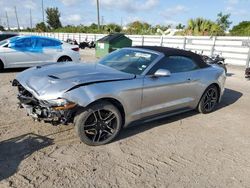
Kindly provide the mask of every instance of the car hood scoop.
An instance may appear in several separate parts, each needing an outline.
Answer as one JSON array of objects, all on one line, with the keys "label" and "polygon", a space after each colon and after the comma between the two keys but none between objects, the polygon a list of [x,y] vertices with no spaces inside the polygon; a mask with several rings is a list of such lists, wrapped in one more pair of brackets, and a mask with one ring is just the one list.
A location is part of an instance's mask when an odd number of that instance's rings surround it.
[{"label": "car hood scoop", "polygon": [[17,75],[17,79],[21,85],[23,85],[25,88],[39,96],[39,95],[43,95],[47,93],[53,93],[62,92],[86,85],[96,83],[131,79],[135,78],[135,75],[121,72],[117,70],[111,68],[100,64],[86,63],[71,63],[67,62],[65,63],[60,63],[49,65],[36,67],[28,69]]}]

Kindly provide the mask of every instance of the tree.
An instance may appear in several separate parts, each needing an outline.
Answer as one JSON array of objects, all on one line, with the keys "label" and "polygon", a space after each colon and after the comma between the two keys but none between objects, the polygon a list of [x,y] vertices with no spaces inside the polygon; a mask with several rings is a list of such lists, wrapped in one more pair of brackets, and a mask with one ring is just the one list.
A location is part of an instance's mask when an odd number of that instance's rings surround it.
[{"label": "tree", "polygon": [[122,30],[121,26],[118,25],[114,23],[112,23],[107,25],[106,24],[105,29],[108,33],[121,32]]},{"label": "tree", "polygon": [[231,15],[229,14],[222,15],[224,14],[221,12],[218,14],[217,15],[217,20],[216,20],[218,25],[224,30],[222,31],[225,31],[229,28],[232,23],[232,22],[229,21],[229,19]]},{"label": "tree", "polygon": [[177,29],[181,30],[185,28],[185,25],[183,25],[180,23],[176,26],[176,30]]},{"label": "tree", "polygon": [[41,23],[37,23],[35,29],[36,31],[40,32],[44,32],[48,29],[47,28],[44,22],[39,22]]},{"label": "tree", "polygon": [[3,26],[1,24],[0,26],[0,31],[4,31],[5,30]]},{"label": "tree", "polygon": [[59,11],[57,7],[55,8],[47,8],[46,10],[47,18],[47,22],[50,28],[55,29],[61,28],[62,26],[60,19],[60,15],[61,16]]},{"label": "tree", "polygon": [[241,22],[237,25],[232,28],[232,30],[230,30],[230,34],[234,36],[250,36],[250,21],[243,21]]},{"label": "tree", "polygon": [[152,27],[151,25],[145,22],[136,21],[128,24],[128,28],[127,30],[129,34],[148,34],[152,33],[153,28]]},{"label": "tree", "polygon": [[209,35],[216,35],[216,36],[220,35],[224,35],[224,32],[222,28],[216,23],[210,20],[205,19],[201,18],[197,18],[195,19],[191,19],[188,21],[188,25],[186,29],[185,30],[185,34],[190,35],[200,35],[204,36]]}]

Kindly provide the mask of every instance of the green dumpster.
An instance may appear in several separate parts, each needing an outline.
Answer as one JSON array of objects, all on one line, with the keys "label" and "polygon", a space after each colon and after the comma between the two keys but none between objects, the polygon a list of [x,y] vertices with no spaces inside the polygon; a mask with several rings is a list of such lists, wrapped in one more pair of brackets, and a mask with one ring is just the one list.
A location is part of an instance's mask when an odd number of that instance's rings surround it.
[{"label": "green dumpster", "polygon": [[116,34],[110,34],[98,40],[96,44],[96,57],[100,58],[105,56],[111,52],[116,50],[117,49],[125,47],[131,47],[132,45],[132,40],[127,37],[123,34],[119,33],[114,33]]}]

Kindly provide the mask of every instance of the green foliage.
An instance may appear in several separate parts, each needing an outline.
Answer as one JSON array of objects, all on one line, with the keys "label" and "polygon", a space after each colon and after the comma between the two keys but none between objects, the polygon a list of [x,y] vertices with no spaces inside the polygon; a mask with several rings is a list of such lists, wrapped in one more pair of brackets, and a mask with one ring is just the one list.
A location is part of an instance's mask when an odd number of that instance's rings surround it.
[{"label": "green foliage", "polygon": [[121,32],[122,30],[121,26],[118,25],[114,23],[110,23],[112,24],[109,24],[105,26],[104,25],[105,31],[107,31],[109,33]]},{"label": "green foliage", "polygon": [[128,26],[126,33],[131,34],[151,34],[153,33],[153,29],[151,25],[145,22],[135,21],[136,22],[129,23]]},{"label": "green foliage", "polygon": [[47,22],[50,28],[51,27],[53,29],[57,29],[61,27],[62,27],[62,25],[60,19],[60,13],[57,7],[55,8],[47,8],[46,10],[47,18]]},{"label": "green foliage", "polygon": [[222,15],[224,14],[221,12],[218,14],[217,13],[217,17],[218,17],[216,21],[219,26],[224,30],[222,31],[225,31],[229,28],[232,23],[232,22],[229,21],[229,19],[231,15],[229,14]]},{"label": "green foliage", "polygon": [[188,24],[186,29],[185,30],[183,34],[189,35],[200,36],[213,36],[224,35],[224,32],[220,25],[210,20],[209,20],[202,18],[195,18],[197,19],[192,19],[188,20]]},{"label": "green foliage", "polygon": [[[122,32],[126,34],[150,35],[159,34],[167,34],[164,32],[172,26],[170,25],[159,25],[153,26],[148,23],[144,22],[136,21],[128,24],[126,29],[123,29],[120,25],[113,23],[101,26],[100,30],[98,29],[98,25],[94,23],[88,26],[82,25],[75,26],[69,25],[62,27],[60,19],[60,13],[57,7],[55,8],[46,8],[47,20],[48,26],[43,22],[36,24],[35,29],[31,29],[27,28],[26,31],[34,31],[43,32],[47,31],[54,32],[80,33],[101,33],[105,34],[109,33]],[[230,14],[223,14],[221,11],[217,16],[216,22],[207,19],[201,18],[192,19],[188,20],[187,26],[183,25],[180,22],[176,27],[176,29],[180,29],[180,31],[176,32],[175,35],[183,35],[206,36],[218,36],[225,35],[225,31],[229,28],[232,23],[229,21],[230,17]],[[246,36],[250,36],[250,21],[245,21],[233,27],[233,28],[230,32],[231,35]],[[5,30],[1,25],[0,30]]]},{"label": "green foliage", "polygon": [[3,26],[1,24],[0,26],[0,31],[4,31],[5,30]]},{"label": "green foliage", "polygon": [[185,25],[182,25],[180,22],[176,27],[176,29],[184,29],[185,27]]},{"label": "green foliage", "polygon": [[234,36],[250,36],[250,21],[243,21],[241,22],[237,25],[232,28],[232,30],[230,30],[230,34]]},{"label": "green foliage", "polygon": [[41,23],[37,23],[35,29],[37,32],[46,32],[47,30],[47,28],[44,22],[39,22]]}]

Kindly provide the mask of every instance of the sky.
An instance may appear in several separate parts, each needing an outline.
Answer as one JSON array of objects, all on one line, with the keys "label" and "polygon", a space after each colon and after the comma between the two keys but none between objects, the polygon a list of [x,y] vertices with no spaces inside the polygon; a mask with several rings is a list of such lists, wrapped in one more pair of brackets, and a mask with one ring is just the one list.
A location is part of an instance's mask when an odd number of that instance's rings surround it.
[{"label": "sky", "polygon": [[[101,22],[105,24],[112,23],[122,24],[124,26],[129,23],[136,20],[147,22],[153,25],[160,24],[165,25],[169,24],[176,25],[179,23],[186,25],[188,19],[193,18],[201,17],[213,20],[215,21],[218,13],[222,11],[224,13],[230,13],[231,17],[232,25],[235,25],[244,20],[250,21],[250,0],[206,0],[208,1],[200,0],[150,0],[100,0],[100,14]],[[58,7],[61,14],[61,21],[63,25],[79,25],[77,24],[89,25],[94,22],[97,23],[96,8],[96,0],[44,0],[44,8],[49,7]],[[16,5],[16,8],[20,26],[25,27],[30,27],[30,11],[31,9],[32,21],[33,26],[37,23],[42,21],[42,0],[0,0],[0,25],[7,26],[6,11],[8,15],[10,27],[16,27],[17,25],[14,8]]]}]

